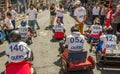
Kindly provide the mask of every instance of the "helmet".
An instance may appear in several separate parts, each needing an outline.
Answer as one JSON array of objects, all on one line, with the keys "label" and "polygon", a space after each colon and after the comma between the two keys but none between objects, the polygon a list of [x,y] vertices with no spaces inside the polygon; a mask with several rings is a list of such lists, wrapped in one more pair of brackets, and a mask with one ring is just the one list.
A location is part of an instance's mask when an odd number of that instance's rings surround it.
[{"label": "helmet", "polygon": [[61,19],[59,18],[57,18],[56,22],[61,22]]},{"label": "helmet", "polygon": [[20,40],[21,40],[21,36],[19,31],[18,30],[14,30],[10,33],[9,37],[11,42],[16,42]]},{"label": "helmet", "polygon": [[21,26],[26,26],[27,22],[24,20],[21,21]]},{"label": "helmet", "polygon": [[71,32],[79,32],[79,29],[76,27],[72,27],[71,30]]}]

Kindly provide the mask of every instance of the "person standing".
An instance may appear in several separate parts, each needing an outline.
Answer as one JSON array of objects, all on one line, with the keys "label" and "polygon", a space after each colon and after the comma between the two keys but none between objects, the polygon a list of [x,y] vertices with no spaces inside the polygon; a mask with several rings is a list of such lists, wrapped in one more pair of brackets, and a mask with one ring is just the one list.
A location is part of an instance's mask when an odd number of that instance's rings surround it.
[{"label": "person standing", "polygon": [[5,31],[6,39],[9,43],[10,42],[9,37],[10,32],[14,29],[14,27],[11,20],[12,18],[12,14],[8,12],[6,13],[6,17],[4,21],[3,22],[3,28]]},{"label": "person standing", "polygon": [[112,18],[113,16],[112,20],[112,24],[113,32],[115,35],[117,31],[120,32],[119,28],[120,30],[120,5],[118,5],[116,6],[117,10],[116,9],[115,13],[113,13]]},{"label": "person standing", "polygon": [[50,8],[50,20],[49,27],[47,28],[52,28],[55,20],[56,15],[56,11],[55,4],[53,3]]},{"label": "person standing", "polygon": [[112,16],[113,13],[111,5],[110,7],[109,5],[108,10],[106,17],[106,25],[107,29],[111,24]]},{"label": "person standing", "polygon": [[2,18],[2,14],[0,10],[0,21]]},{"label": "person standing", "polygon": [[81,2],[79,1],[78,1],[76,3],[76,8],[74,12],[74,18],[76,22],[76,25],[75,25],[79,30],[82,35],[83,33],[84,23],[86,20],[86,9],[85,8],[81,6]]},{"label": "person standing", "polygon": [[30,7],[27,12],[28,18],[29,16],[28,24],[32,30],[35,34],[34,33],[34,37],[36,33],[35,28],[36,21],[37,15],[37,10],[35,9],[33,4],[31,4]]},{"label": "person standing", "polygon": [[100,16],[101,24],[103,27],[105,18],[106,12],[105,14],[106,9],[105,4],[102,4],[101,11],[100,12]]},{"label": "person standing", "polygon": [[56,10],[57,14],[57,18],[60,18],[62,23],[63,23],[64,11],[63,5],[61,4],[59,4],[59,6]]},{"label": "person standing", "polygon": [[11,6],[9,6],[7,12],[11,13],[12,17],[11,21],[13,25],[13,26],[15,30],[16,22],[17,21],[15,21],[17,13],[16,12]]},{"label": "person standing", "polygon": [[92,18],[93,16],[92,20],[92,24],[94,20],[96,17],[99,17],[100,9],[99,4],[97,2],[94,8],[93,6],[92,13]]},{"label": "person standing", "polygon": [[[37,16],[36,18],[35,22],[36,20],[35,25],[37,26],[37,30],[41,28],[40,27],[37,20]],[[35,6],[34,7],[35,9]],[[38,13],[38,10],[37,11]]]}]

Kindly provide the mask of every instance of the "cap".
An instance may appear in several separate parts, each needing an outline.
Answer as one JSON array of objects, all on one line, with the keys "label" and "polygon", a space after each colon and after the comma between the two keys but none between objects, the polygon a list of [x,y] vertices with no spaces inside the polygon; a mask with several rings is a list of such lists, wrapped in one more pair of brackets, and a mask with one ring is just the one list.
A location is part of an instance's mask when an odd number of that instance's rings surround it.
[{"label": "cap", "polygon": [[75,3],[75,6],[77,4],[81,4],[81,1],[77,0]]}]

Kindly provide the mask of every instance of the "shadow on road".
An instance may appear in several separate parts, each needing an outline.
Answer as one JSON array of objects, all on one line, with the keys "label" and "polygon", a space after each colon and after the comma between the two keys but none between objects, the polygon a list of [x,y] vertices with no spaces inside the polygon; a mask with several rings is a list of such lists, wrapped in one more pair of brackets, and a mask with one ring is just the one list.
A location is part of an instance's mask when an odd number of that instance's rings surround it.
[{"label": "shadow on road", "polygon": [[[93,71],[83,70],[78,71],[68,72],[68,74],[94,74]],[[55,65],[61,67],[61,59],[60,58],[55,62],[54,63]],[[60,68],[59,74],[64,74]]]},{"label": "shadow on road", "polygon": [[[94,74],[93,71],[80,70],[81,71],[73,71],[66,73],[69,74]],[[59,74],[64,74],[61,69],[59,72]]]},{"label": "shadow on road", "polygon": [[5,51],[1,51],[3,52],[0,52],[0,57],[3,57],[5,55]]},{"label": "shadow on road", "polygon": [[55,62],[54,63],[55,65],[61,67],[61,58],[60,58]]},{"label": "shadow on road", "polygon": [[110,65],[112,66],[106,65],[105,65],[101,67],[100,67],[96,64],[97,71],[98,69],[101,73],[102,74],[120,74],[120,65],[118,66]]},{"label": "shadow on road", "polygon": [[101,74],[120,74],[120,71],[118,70],[101,70]]}]

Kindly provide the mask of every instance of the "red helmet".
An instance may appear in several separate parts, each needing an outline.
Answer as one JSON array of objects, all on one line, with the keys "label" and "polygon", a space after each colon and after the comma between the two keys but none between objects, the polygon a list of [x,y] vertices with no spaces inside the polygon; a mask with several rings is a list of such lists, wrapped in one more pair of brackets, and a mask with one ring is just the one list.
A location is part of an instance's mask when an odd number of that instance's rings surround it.
[{"label": "red helmet", "polygon": [[61,19],[59,18],[57,18],[56,22],[61,22]]}]

